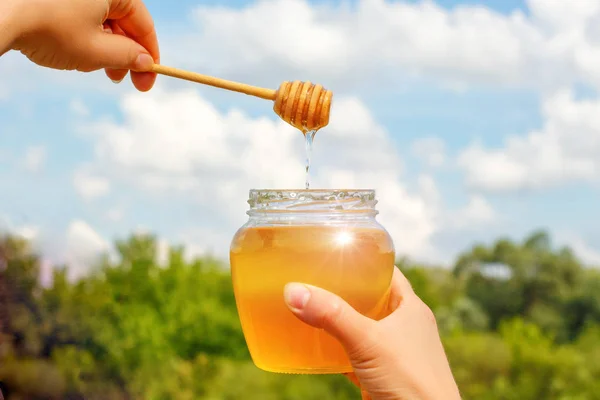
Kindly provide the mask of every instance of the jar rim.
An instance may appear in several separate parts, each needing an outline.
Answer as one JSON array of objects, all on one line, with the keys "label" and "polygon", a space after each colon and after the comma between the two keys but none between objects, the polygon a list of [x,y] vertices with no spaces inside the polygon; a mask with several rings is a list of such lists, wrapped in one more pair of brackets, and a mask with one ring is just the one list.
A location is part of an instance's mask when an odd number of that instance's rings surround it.
[{"label": "jar rim", "polygon": [[248,203],[250,207],[249,214],[267,212],[280,213],[284,212],[319,213],[352,213],[363,212],[374,213],[377,202],[375,189],[250,189]]},{"label": "jar rim", "polygon": [[310,193],[320,193],[318,192],[335,193],[345,192],[354,193],[364,193],[375,194],[375,189],[367,189],[365,188],[361,189],[339,188],[335,189],[329,188],[318,188],[304,189],[284,188],[280,189],[258,188],[250,189],[249,193],[276,192],[283,192]]}]

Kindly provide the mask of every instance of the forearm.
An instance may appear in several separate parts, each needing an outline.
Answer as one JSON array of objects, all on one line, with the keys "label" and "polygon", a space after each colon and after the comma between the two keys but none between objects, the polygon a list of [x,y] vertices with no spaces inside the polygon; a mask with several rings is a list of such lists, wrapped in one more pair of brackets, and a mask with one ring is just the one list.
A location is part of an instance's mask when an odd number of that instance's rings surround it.
[{"label": "forearm", "polygon": [[21,2],[14,0],[0,0],[0,57],[12,48],[14,43],[23,32],[22,31],[23,22],[19,8],[22,7]]}]

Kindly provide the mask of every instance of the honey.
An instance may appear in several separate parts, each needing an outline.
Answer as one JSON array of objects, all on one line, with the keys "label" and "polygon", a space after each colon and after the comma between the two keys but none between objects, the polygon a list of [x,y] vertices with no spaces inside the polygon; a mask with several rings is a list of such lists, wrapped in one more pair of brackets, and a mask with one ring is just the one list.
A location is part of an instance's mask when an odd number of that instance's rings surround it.
[{"label": "honey", "polygon": [[314,137],[315,137],[316,131],[305,131],[303,132],[305,139],[306,162],[305,167],[305,188],[307,191],[310,187],[310,172],[312,153]]},{"label": "honey", "polygon": [[395,255],[392,241],[386,231],[372,217],[371,221],[335,221],[327,223],[294,222],[285,224],[251,223],[239,229],[232,242],[230,255],[233,283],[238,311],[249,351],[256,366],[269,372],[314,374],[351,372],[352,368],[343,348],[340,343],[324,331],[309,326],[297,319],[286,306],[283,295],[284,286],[290,282],[299,282],[314,285],[338,294],[359,312],[373,319],[384,318],[394,262]]}]

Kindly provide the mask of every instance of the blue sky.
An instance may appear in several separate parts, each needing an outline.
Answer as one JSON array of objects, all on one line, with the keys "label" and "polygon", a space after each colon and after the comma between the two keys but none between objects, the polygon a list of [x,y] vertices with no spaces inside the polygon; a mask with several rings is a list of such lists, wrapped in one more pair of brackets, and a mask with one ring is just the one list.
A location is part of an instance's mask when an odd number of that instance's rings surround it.
[{"label": "blue sky", "polygon": [[[600,142],[600,100],[596,95],[600,80],[600,30],[594,28],[600,18],[597,1],[582,1],[571,7],[542,1],[399,1],[309,2],[302,0],[203,2],[189,0],[174,2],[147,1],[156,22],[165,64],[275,88],[285,79],[318,81],[335,91],[332,125],[319,133],[315,141],[314,167],[316,187],[353,185],[375,187],[380,195],[381,221],[392,234],[399,254],[446,264],[475,241],[489,241],[501,235],[519,239],[536,228],[548,229],[558,243],[572,245],[587,262],[600,263],[600,230],[596,225]],[[157,89],[145,94],[135,93],[127,80],[115,86],[100,73],[84,74],[42,70],[12,52],[0,59],[0,106],[0,228],[30,236],[51,262],[68,262],[84,273],[98,253],[109,249],[112,241],[140,229],[155,232],[164,243],[185,243],[194,255],[210,251],[226,257],[229,238],[244,221],[247,189],[263,186],[286,187],[302,185],[303,144],[300,135],[277,119],[265,101],[161,77]],[[285,26],[273,26],[272,21],[283,21]]]}]

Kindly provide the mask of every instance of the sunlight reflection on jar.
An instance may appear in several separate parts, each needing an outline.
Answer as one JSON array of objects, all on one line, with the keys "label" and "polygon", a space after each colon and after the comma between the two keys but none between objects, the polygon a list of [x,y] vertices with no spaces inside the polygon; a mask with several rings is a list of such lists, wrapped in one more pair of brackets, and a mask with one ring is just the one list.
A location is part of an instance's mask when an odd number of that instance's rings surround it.
[{"label": "sunlight reflection on jar", "polygon": [[340,246],[344,246],[353,242],[353,236],[350,232],[346,231],[341,231],[336,234],[335,239],[336,244]]}]

